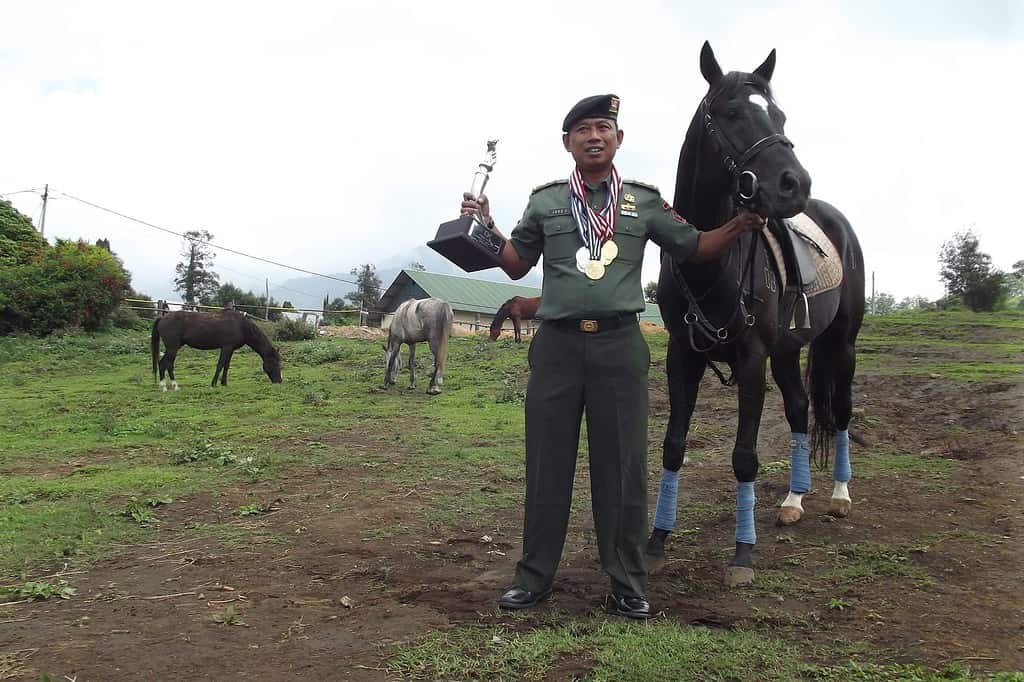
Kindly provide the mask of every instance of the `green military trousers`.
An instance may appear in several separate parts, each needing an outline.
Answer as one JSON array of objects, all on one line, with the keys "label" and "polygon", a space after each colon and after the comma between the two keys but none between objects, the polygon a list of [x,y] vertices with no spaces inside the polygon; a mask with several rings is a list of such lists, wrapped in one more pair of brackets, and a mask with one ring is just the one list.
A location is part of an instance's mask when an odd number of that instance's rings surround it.
[{"label": "green military trousers", "polygon": [[649,349],[637,324],[631,322],[616,329],[588,333],[543,322],[529,349],[530,376],[526,396],[526,490],[523,555],[516,568],[516,586],[536,592],[550,587],[561,556],[567,530],[582,417],[586,413],[590,464],[592,505],[601,563],[611,579],[613,593],[629,597],[646,597],[647,575],[644,548],[647,525],[646,475]]}]

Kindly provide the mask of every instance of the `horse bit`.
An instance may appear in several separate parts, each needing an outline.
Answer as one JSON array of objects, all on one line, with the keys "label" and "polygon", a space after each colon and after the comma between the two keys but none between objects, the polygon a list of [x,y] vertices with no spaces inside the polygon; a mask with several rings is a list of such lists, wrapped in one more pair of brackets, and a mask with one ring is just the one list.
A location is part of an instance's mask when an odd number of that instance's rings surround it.
[{"label": "horse bit", "polygon": [[[743,167],[768,147],[779,144],[792,148],[792,143],[783,133],[774,133],[760,138],[740,153],[721,129],[715,127],[710,107],[723,90],[719,91],[703,99],[701,105],[705,133],[714,142],[722,156],[725,167],[735,180],[735,192],[738,204],[749,209],[753,208],[759,189],[759,181],[756,173]],[[751,269],[756,251],[751,247],[750,255],[740,275],[739,283],[740,289],[737,307],[725,326],[717,327],[711,323],[700,308],[698,298],[694,296],[682,276],[673,267],[673,273],[688,301],[689,310],[684,316],[684,321],[690,329],[690,344],[693,351],[707,353],[717,345],[733,341],[737,337],[729,338],[729,329],[738,314],[743,314],[744,327],[752,327],[756,321],[755,316],[747,312],[744,296],[743,279]],[[712,343],[705,348],[698,348],[694,338],[694,328]],[[762,90],[757,83],[746,80],[743,84]],[[716,367],[712,364],[721,381],[727,383]]]}]

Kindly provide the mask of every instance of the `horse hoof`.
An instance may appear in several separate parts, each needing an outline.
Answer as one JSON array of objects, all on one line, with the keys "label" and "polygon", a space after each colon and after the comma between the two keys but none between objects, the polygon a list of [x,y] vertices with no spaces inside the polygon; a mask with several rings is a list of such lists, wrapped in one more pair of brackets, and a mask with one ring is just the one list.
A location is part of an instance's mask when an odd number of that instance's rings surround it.
[{"label": "horse hoof", "polygon": [[848,516],[851,510],[852,504],[850,500],[839,498],[831,498],[828,514],[838,518],[844,518]]},{"label": "horse hoof", "polygon": [[776,521],[776,525],[781,526],[786,526],[796,524],[802,517],[803,512],[800,508],[789,506],[783,506],[779,508]]},{"label": "horse hoof", "polygon": [[730,565],[726,567],[724,578],[725,585],[728,587],[735,587],[747,585],[753,583],[754,579],[754,569],[747,567]]},{"label": "horse hoof", "polygon": [[442,392],[440,388],[431,388],[427,390],[427,394],[432,395],[437,395],[441,393]]},{"label": "horse hoof", "polygon": [[659,574],[665,567],[667,563],[666,555],[657,555],[647,554],[646,561],[649,575]]}]

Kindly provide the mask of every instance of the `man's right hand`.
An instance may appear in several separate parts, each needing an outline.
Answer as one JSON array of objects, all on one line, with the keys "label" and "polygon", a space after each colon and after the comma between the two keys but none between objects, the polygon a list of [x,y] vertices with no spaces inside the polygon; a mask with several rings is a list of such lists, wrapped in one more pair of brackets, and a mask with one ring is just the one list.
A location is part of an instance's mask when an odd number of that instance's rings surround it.
[{"label": "man's right hand", "polygon": [[470,192],[463,193],[463,200],[461,206],[461,215],[477,214],[478,210],[485,224],[491,225],[489,202],[485,194],[475,198]]},{"label": "man's right hand", "polygon": [[759,231],[765,227],[766,223],[766,218],[756,213],[745,211],[741,211],[728,222],[732,223],[732,227],[740,232],[750,232]]}]

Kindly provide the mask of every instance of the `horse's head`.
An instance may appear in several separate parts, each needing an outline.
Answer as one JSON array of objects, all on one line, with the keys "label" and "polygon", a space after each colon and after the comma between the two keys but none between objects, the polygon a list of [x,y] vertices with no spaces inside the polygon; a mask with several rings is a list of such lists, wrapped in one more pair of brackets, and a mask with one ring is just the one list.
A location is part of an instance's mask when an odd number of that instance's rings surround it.
[{"label": "horse's head", "polygon": [[273,383],[282,383],[282,378],[281,373],[282,359],[278,349],[272,346],[270,350],[263,359],[263,370]]},{"label": "horse's head", "polygon": [[770,84],[775,65],[775,50],[771,51],[766,60],[751,73],[737,72],[723,73],[709,44],[705,41],[700,57],[700,68],[709,88],[698,113],[704,134],[710,141],[706,153],[718,159],[705,160],[715,172],[727,174],[735,201],[739,204],[770,217],[790,217],[804,210],[808,201],[811,179],[795,155],[792,144],[784,134],[785,115],[772,95]]}]

